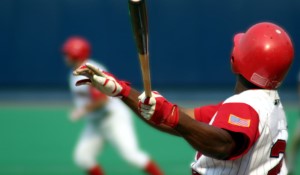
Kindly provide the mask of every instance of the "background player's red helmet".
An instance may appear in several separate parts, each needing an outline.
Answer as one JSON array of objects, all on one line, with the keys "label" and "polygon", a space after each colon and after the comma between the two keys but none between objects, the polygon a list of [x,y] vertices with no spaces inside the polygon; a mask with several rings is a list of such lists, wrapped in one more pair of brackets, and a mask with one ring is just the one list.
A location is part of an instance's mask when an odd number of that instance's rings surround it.
[{"label": "background player's red helmet", "polygon": [[246,33],[239,33],[234,36],[234,47],[232,53],[231,62],[232,68],[234,73],[240,74],[249,81],[257,86],[267,89],[274,89],[280,86],[281,83],[285,77],[292,63],[294,55],[294,49],[290,38],[286,32],[280,27],[272,23],[267,22],[263,22],[254,25],[247,30]]},{"label": "background player's red helmet", "polygon": [[90,57],[91,48],[89,42],[85,39],[81,37],[75,36],[76,37],[71,37],[66,40],[64,44],[62,49],[63,53],[67,55],[68,57],[69,58],[75,60],[85,60]]}]

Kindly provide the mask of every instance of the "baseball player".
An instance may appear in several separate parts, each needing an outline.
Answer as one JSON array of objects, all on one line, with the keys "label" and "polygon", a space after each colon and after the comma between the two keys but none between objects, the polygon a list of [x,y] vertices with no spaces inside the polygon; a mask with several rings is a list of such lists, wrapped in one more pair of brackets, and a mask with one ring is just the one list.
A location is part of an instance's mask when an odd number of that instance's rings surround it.
[{"label": "baseball player", "polygon": [[109,74],[103,72],[92,64],[85,64],[74,71],[74,75],[85,75],[88,79],[79,80],[76,85],[88,84],[93,86],[102,92],[110,96],[118,96],[146,122],[159,130],[183,137],[196,151],[196,155],[191,167],[193,175],[267,175],[288,174],[284,157],[288,137],[286,117],[277,89],[284,79],[292,63],[294,52],[293,46],[289,36],[279,25],[263,21],[252,26],[244,33],[239,33],[234,36],[234,44],[231,59],[232,70],[236,77],[235,94],[216,104],[188,109],[179,106],[170,102],[157,92],[152,92],[152,97],[147,97],[128,85]]},{"label": "baseball player", "polygon": [[[70,116],[73,121],[75,121],[83,117],[85,118],[86,123],[75,150],[74,158],[77,165],[83,169],[90,175],[102,175],[105,173],[96,160],[97,155],[101,152],[104,142],[107,141],[111,143],[119,152],[124,159],[131,164],[145,171],[146,174],[153,175],[162,175],[163,173],[155,163],[150,158],[147,154],[139,149],[134,130],[131,115],[132,114],[128,107],[121,102],[120,99],[108,97],[104,94],[92,87],[87,86],[75,87],[75,82],[81,78],[71,75],[70,76],[70,86],[74,99],[75,107]],[[67,64],[73,69],[74,69],[88,61],[95,65],[103,70],[107,70],[102,65],[93,61],[88,59],[90,55],[91,49],[89,42],[85,39],[81,37],[74,36],[67,39],[63,45],[62,50]]]}]

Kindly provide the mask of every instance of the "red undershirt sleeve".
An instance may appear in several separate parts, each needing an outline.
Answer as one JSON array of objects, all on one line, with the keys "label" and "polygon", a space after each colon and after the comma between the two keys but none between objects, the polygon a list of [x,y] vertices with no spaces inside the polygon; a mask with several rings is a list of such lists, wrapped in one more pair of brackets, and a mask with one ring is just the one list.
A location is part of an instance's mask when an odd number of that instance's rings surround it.
[{"label": "red undershirt sleeve", "polygon": [[208,124],[211,120],[217,111],[219,107],[220,107],[222,103],[220,103],[216,105],[208,105],[200,107],[194,109],[194,112],[195,120],[206,123]]},{"label": "red undershirt sleeve", "polygon": [[[223,129],[228,131],[232,133],[237,133],[242,134],[243,138],[237,142],[237,149],[235,154],[228,158],[229,160],[233,160],[238,158],[247,153],[259,137],[259,131],[258,127],[259,123],[259,117],[257,113],[250,105],[243,103],[226,103],[221,105],[218,109],[217,113],[212,124],[212,125]],[[232,134],[233,138],[236,134]]]}]

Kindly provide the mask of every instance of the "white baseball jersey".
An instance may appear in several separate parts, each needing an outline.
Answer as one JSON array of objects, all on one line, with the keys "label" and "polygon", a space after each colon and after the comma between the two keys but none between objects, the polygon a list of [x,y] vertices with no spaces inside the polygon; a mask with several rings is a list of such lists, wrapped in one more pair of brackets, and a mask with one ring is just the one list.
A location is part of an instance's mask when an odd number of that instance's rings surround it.
[{"label": "white baseball jersey", "polygon": [[226,160],[220,160],[208,157],[198,152],[195,157],[195,161],[191,165],[193,174],[208,175],[275,175],[279,174],[282,175],[287,174],[287,169],[285,163],[284,156],[288,135],[286,117],[282,105],[279,100],[279,96],[277,90],[267,90],[258,89],[254,90],[248,90],[236,95],[232,96],[221,103],[217,105],[210,105],[195,109],[195,119],[226,130],[243,134],[246,141],[236,144],[242,144],[244,145],[239,145],[242,150],[236,150],[236,154]]}]

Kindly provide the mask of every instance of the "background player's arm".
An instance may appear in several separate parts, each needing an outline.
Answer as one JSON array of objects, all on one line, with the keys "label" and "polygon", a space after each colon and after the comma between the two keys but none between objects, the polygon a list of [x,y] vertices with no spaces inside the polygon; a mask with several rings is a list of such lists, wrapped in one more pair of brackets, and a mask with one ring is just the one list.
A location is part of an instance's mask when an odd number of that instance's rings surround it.
[{"label": "background player's arm", "polygon": [[106,95],[97,93],[95,95],[95,92],[91,90],[89,93],[84,91],[78,91],[76,92],[76,96],[79,98],[87,98],[91,100],[88,103],[81,107],[77,107],[73,109],[70,115],[71,120],[75,121],[78,120],[83,117],[87,114],[94,111],[98,110],[104,107],[108,100],[107,96]]},{"label": "background player's arm", "polygon": [[100,109],[104,107],[108,100],[107,99],[106,97],[106,99],[102,99],[94,100],[90,102],[85,106],[85,110],[88,112],[92,112]]},{"label": "background player's arm", "polygon": [[90,90],[89,94],[90,98],[91,99],[89,103],[86,104],[85,109],[86,111],[90,112],[98,110],[104,107],[108,101],[108,97],[107,96],[96,89],[92,87],[90,87],[89,92]]}]

